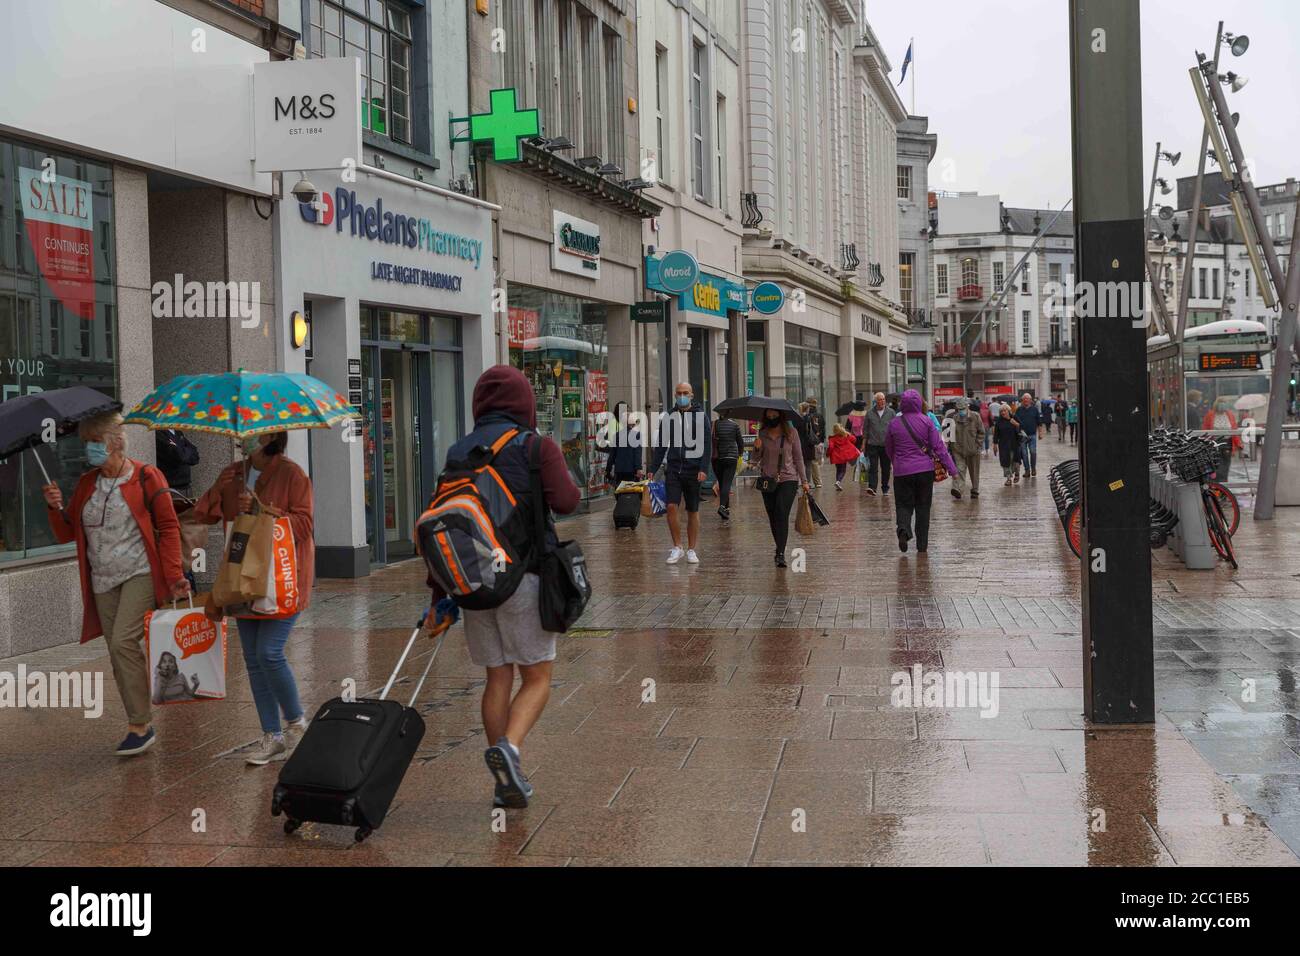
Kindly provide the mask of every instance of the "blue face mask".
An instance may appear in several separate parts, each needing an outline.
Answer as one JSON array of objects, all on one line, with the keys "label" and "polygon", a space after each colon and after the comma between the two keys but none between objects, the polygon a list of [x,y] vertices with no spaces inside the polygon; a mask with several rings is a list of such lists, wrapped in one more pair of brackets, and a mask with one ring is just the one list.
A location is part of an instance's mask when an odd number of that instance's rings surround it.
[{"label": "blue face mask", "polygon": [[100,467],[106,463],[109,456],[106,443],[95,441],[88,441],[84,443],[87,461],[93,467]]},{"label": "blue face mask", "polygon": [[676,405],[681,408],[688,408],[691,402],[691,396],[687,395],[676,395]]}]

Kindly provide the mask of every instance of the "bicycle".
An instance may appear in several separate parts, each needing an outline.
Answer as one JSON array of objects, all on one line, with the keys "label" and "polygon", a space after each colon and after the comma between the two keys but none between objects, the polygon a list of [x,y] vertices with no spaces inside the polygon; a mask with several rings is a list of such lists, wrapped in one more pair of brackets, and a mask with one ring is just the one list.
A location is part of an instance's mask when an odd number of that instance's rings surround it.
[{"label": "bicycle", "polygon": [[1151,435],[1150,454],[1152,462],[1164,468],[1166,473],[1188,482],[1196,481],[1199,486],[1210,541],[1217,554],[1235,570],[1239,567],[1231,540],[1240,523],[1240,507],[1234,494],[1215,477],[1223,443],[1206,436],[1197,436],[1161,428]]}]

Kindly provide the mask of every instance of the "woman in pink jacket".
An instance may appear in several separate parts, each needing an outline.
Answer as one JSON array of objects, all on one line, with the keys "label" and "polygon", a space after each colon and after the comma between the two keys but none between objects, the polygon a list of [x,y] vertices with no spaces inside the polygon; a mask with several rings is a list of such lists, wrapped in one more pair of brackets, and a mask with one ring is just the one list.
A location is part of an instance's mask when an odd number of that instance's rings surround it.
[{"label": "woman in pink jacket", "polygon": [[[934,482],[934,464],[942,463],[951,475],[958,471],[932,418],[923,413],[923,401],[917,390],[909,389],[901,396],[900,413],[890,424],[886,433],[886,452],[893,464],[897,534],[900,551],[907,553],[909,541],[915,536],[919,553],[927,553],[930,516]],[[915,517],[915,535],[912,529]]]}]

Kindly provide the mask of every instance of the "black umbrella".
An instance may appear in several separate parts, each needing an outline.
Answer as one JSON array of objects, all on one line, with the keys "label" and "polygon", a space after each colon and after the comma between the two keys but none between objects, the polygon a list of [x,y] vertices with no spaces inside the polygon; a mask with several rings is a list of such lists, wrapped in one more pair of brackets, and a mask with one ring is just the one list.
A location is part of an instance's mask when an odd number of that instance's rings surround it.
[{"label": "black umbrella", "polygon": [[762,421],[766,413],[774,410],[780,412],[793,423],[802,424],[804,419],[788,400],[758,395],[751,395],[728,399],[717,404],[713,409],[720,415],[736,418],[758,421]]},{"label": "black umbrella", "polygon": [[[0,459],[29,448],[35,449],[45,443],[47,426],[53,422],[56,439],[70,434],[81,421],[112,411],[118,411],[123,407],[120,403],[89,387],[77,386],[23,395],[0,403]],[[43,461],[37,452],[32,451],[48,484],[50,478]]]},{"label": "black umbrella", "polygon": [[853,411],[865,411],[868,404],[864,401],[851,401],[843,404],[836,410],[835,415],[841,417],[849,415]]}]

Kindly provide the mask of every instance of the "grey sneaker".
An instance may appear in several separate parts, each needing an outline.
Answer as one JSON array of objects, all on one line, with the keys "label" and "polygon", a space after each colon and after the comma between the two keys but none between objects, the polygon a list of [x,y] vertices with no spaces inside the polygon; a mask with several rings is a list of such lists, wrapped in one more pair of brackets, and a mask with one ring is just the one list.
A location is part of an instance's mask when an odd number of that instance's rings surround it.
[{"label": "grey sneaker", "polygon": [[249,754],[246,758],[246,762],[251,765],[260,766],[276,761],[282,761],[286,759],[288,751],[283,735],[267,733],[263,735],[258,749]]},{"label": "grey sneaker", "polygon": [[304,715],[298,719],[285,724],[283,734],[284,738],[284,742],[288,751],[292,751],[296,746],[306,732],[308,725],[308,720]]},{"label": "grey sneaker", "polygon": [[518,753],[503,736],[494,746],[485,749],[485,761],[496,782],[494,797],[494,806],[502,806],[510,808],[525,808],[534,791],[519,767]]}]

